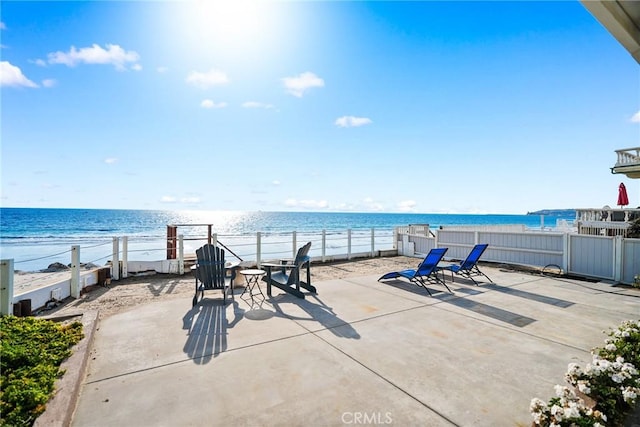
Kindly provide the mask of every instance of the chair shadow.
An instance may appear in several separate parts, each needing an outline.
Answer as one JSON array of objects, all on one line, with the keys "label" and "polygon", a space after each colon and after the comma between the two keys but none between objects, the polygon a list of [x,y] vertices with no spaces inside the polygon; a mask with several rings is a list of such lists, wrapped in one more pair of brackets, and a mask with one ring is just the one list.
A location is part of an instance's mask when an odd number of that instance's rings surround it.
[{"label": "chair shadow", "polygon": [[[385,280],[384,282],[378,282],[383,285],[386,285],[422,296],[430,296],[428,292],[423,287],[407,281],[399,279],[393,279],[389,280]],[[443,293],[443,298],[447,296],[453,297],[454,295],[449,293],[442,285],[435,285],[430,283],[427,287],[432,295]]]},{"label": "chair shadow", "polygon": [[[316,294],[307,294],[304,300],[285,293],[270,297],[268,297],[267,302],[272,305],[276,312],[277,316],[296,321],[316,321],[320,323],[324,329],[328,330],[338,337],[352,339],[361,339],[360,335],[350,323],[338,317],[331,307],[327,306]],[[293,304],[297,306],[307,313],[310,317],[301,317],[288,314],[282,309],[285,304]],[[318,303],[313,303],[308,299],[315,299]],[[301,324],[305,329],[310,330],[309,328]]]},{"label": "chair shadow", "polygon": [[195,364],[203,365],[209,363],[211,359],[227,349],[227,342],[228,328],[232,328],[243,318],[244,310],[240,308],[235,300],[232,300],[234,319],[230,323],[227,318],[227,311],[228,305],[225,306],[222,299],[209,299],[205,298],[190,310],[183,317],[183,324],[182,328],[188,330],[188,337],[183,350]]},{"label": "chair shadow", "polygon": [[[442,292],[434,292],[434,287],[429,287],[433,298],[473,312],[488,317],[519,327],[524,327],[536,321],[537,320],[489,305],[468,299],[467,297],[479,294],[483,292],[475,289],[469,290],[465,288],[459,288],[454,291],[468,295],[464,296],[452,294],[440,289]],[[385,284],[423,296],[429,296],[427,292],[419,286],[413,284],[405,281],[395,280],[396,281],[388,280]],[[485,289],[485,286],[480,287]]]},{"label": "chair shadow", "polygon": [[561,299],[512,288],[489,283],[482,287],[510,295],[527,299],[546,304],[564,308],[570,307],[576,303]]},{"label": "chair shadow", "polygon": [[163,281],[163,282],[157,286],[152,283],[147,285],[148,290],[155,296],[161,296],[163,293],[168,294],[172,294],[176,287],[180,282],[180,280],[172,280],[168,281]]}]

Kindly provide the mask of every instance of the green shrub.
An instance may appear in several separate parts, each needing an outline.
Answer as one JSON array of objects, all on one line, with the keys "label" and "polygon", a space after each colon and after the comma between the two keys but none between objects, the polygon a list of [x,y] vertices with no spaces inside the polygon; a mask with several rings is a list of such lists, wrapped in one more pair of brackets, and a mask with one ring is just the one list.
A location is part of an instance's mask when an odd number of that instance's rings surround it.
[{"label": "green shrub", "polygon": [[47,403],[53,393],[56,379],[64,373],[60,368],[61,363],[70,356],[72,347],[83,338],[81,322],[64,325],[52,321],[30,317],[19,318],[14,316],[1,316],[0,321],[0,412],[2,416],[0,426],[30,426],[45,409]]}]

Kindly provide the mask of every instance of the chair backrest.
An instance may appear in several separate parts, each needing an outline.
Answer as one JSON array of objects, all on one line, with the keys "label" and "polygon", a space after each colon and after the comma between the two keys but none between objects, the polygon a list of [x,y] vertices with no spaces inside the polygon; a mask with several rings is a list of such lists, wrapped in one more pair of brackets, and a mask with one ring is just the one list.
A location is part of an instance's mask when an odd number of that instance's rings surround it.
[{"label": "chair backrest", "polygon": [[308,260],[309,259],[308,254],[309,251],[311,246],[311,242],[308,242],[308,243],[301,247],[298,251],[296,256],[294,260],[294,264],[298,266],[302,264]]},{"label": "chair backrest", "polygon": [[460,267],[461,270],[469,270],[474,267],[477,263],[479,259],[487,248],[489,244],[479,244],[475,245],[465,260],[461,262]]},{"label": "chair backrest", "polygon": [[204,285],[205,289],[224,289],[225,283],[225,251],[211,244],[207,244],[196,250],[196,255],[197,259],[196,264],[196,274],[198,278]]},{"label": "chair backrest", "polygon": [[311,246],[311,242],[309,242],[303,246],[299,248],[293,263],[297,267],[292,269],[289,275],[287,282],[288,285],[292,285],[299,282],[300,269],[304,264],[310,260],[308,253]]},{"label": "chair backrest", "polygon": [[426,276],[431,274],[435,270],[437,265],[442,259],[448,248],[444,247],[445,248],[437,248],[431,249],[425,258],[418,267],[416,271],[416,276]]}]

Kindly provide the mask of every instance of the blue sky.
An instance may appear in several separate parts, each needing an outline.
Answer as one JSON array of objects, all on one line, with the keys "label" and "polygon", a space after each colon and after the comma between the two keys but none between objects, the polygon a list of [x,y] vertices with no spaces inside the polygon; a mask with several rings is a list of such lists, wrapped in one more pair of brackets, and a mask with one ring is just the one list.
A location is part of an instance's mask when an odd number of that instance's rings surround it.
[{"label": "blue sky", "polygon": [[626,182],[632,207],[640,204],[640,181],[609,173],[616,160],[614,150],[640,146],[640,77],[638,64],[579,2],[249,2],[240,0],[232,2],[4,2],[0,5],[2,206],[194,210],[324,211],[450,213],[525,213],[536,209],[615,206],[619,182]]}]

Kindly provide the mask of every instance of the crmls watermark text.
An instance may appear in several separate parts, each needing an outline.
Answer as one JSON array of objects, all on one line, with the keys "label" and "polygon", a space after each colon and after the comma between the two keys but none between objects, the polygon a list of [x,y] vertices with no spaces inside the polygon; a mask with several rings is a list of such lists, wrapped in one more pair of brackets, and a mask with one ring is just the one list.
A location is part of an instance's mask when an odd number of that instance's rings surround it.
[{"label": "crmls watermark text", "polygon": [[344,412],[341,417],[342,423],[347,424],[359,425],[360,424],[372,424],[376,425],[385,424],[389,424],[393,423],[392,414],[389,412]]}]

